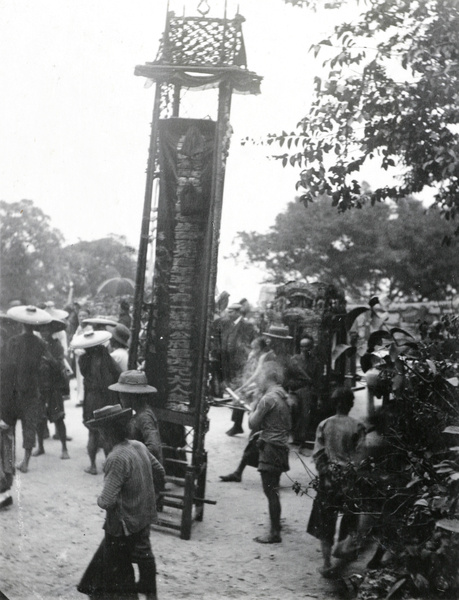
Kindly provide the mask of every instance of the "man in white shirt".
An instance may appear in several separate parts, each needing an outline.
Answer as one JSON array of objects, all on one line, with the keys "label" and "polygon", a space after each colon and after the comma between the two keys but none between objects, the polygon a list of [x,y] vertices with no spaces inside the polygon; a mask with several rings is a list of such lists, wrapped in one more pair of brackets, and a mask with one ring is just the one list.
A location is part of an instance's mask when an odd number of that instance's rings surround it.
[{"label": "man in white shirt", "polygon": [[124,325],[119,323],[114,327],[107,328],[112,335],[110,342],[110,355],[115,362],[121,373],[128,370],[128,352],[130,333],[129,329]]}]

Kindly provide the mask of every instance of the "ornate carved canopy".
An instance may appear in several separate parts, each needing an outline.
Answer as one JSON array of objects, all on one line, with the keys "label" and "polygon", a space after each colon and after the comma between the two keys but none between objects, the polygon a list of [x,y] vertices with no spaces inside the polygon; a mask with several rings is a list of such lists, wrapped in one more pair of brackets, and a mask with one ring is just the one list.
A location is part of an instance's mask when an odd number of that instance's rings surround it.
[{"label": "ornate carved canopy", "polygon": [[234,19],[222,19],[202,17],[176,17],[173,12],[168,12],[165,29],[155,61],[136,66],[135,75],[146,77],[160,83],[176,84],[188,88],[205,88],[216,87],[223,81],[230,82],[234,92],[254,94],[260,93],[260,85],[262,78],[255,73],[248,70],[242,28],[245,18],[237,14]]}]

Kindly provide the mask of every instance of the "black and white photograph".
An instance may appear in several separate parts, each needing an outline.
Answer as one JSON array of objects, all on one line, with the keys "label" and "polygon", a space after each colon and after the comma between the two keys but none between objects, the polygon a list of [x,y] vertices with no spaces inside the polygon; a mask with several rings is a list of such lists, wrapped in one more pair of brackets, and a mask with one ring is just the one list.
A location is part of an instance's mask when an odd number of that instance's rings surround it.
[{"label": "black and white photograph", "polygon": [[0,411],[0,600],[457,600],[459,588],[459,0],[0,0]]}]

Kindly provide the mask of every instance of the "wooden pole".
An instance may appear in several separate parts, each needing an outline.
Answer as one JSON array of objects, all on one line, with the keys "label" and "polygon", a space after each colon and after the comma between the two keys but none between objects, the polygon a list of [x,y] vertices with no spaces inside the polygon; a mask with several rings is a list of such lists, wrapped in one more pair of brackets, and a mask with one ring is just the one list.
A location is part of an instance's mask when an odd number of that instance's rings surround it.
[{"label": "wooden pole", "polygon": [[145,283],[146,265],[149,239],[152,201],[153,182],[155,177],[155,172],[157,149],[158,128],[160,111],[161,89],[161,84],[156,81],[155,97],[152,117],[151,130],[147,168],[147,173],[139,248],[138,255],[134,300],[129,359],[129,369],[135,369],[137,365],[139,337],[140,333]]},{"label": "wooden pole", "polygon": [[217,273],[219,238],[223,199],[226,156],[225,139],[228,132],[231,105],[232,87],[229,82],[222,82],[219,87],[218,116],[213,159],[214,164],[211,197],[211,207],[209,217],[207,236],[208,240],[206,245],[210,250],[205,257],[204,268],[205,275],[204,280],[200,319],[203,324],[199,348],[200,355],[196,394],[195,415],[195,429],[193,443],[193,458],[200,450],[200,446],[206,414],[202,414],[202,404],[206,389],[206,381],[209,349],[210,331],[212,325],[214,298]]},{"label": "wooden pole", "polygon": [[175,84],[174,87],[173,103],[173,107],[172,116],[175,117],[179,117],[180,103],[181,86],[179,84]]}]

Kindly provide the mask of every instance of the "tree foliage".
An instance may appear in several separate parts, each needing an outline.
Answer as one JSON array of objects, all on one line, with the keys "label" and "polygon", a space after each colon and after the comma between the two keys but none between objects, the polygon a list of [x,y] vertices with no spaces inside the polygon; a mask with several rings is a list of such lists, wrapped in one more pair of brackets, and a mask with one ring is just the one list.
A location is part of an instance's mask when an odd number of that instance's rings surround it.
[{"label": "tree foliage", "polygon": [[135,279],[136,265],[135,249],[129,246],[123,236],[114,236],[92,241],[81,241],[75,244],[64,246],[64,238],[61,232],[51,226],[50,218],[29,199],[14,203],[0,202],[0,238],[1,260],[0,283],[0,302],[5,305],[12,299],[20,299],[27,303],[37,303],[51,299],[60,303],[66,301],[70,282],[74,281],[74,294],[76,298],[95,295],[100,284],[105,280],[112,277],[124,277]]},{"label": "tree foliage", "polygon": [[62,293],[65,286],[65,270],[60,251],[63,240],[62,234],[50,225],[50,218],[30,200],[23,200],[15,203],[0,202],[0,241],[1,257],[0,292],[2,305],[12,299],[21,299],[26,302],[37,302]]},{"label": "tree foliage", "polygon": [[338,213],[328,202],[309,203],[307,211],[301,203],[289,203],[285,211],[277,216],[275,223],[267,233],[239,232],[240,252],[244,252],[248,261],[263,265],[272,281],[278,283],[293,279],[317,279],[342,286],[348,294],[355,298],[385,290],[390,296],[413,300],[442,300],[459,287],[459,265],[454,241],[451,246],[441,245],[441,238],[445,231],[445,223],[436,210],[425,211],[421,203],[412,199],[406,199],[391,207],[385,203],[378,203],[375,207],[365,206],[360,210]]},{"label": "tree foliage", "polygon": [[[303,167],[297,186],[302,192],[301,200],[306,203],[325,195],[331,196],[334,204],[342,211],[368,200],[373,204],[387,198],[398,199],[429,189],[448,220],[454,217],[459,207],[459,5],[456,0],[368,0],[361,5],[366,9],[355,21],[337,26],[333,34],[311,48],[316,56],[328,53],[323,63],[324,77],[315,77],[315,96],[309,112],[299,124],[296,132],[269,135],[268,143],[277,142],[287,146],[287,152],[277,156],[283,163]],[[397,184],[382,186],[367,194],[362,192],[356,173],[370,163],[397,176]],[[285,0],[290,3],[315,8],[321,0]],[[335,7],[345,3],[341,0],[330,4]]]},{"label": "tree foliage", "polygon": [[[458,566],[459,554],[459,447],[457,443],[459,432],[459,389],[458,385],[459,317],[453,314],[444,315],[439,322],[424,330],[417,342],[401,328],[389,328],[379,306],[379,299],[375,296],[367,307],[358,307],[371,313],[372,320],[380,323],[382,329],[371,334],[380,338],[374,350],[383,350],[386,357],[378,367],[379,394],[384,399],[371,420],[375,429],[367,437],[367,456],[360,464],[343,466],[332,462],[327,466],[330,483],[328,501],[333,503],[337,511],[347,510],[366,516],[357,529],[354,540],[360,546],[370,539],[377,540],[382,553],[379,559],[373,558],[371,568],[359,588],[357,597],[366,600],[391,597],[457,598],[459,587]],[[296,481],[293,488],[296,493],[303,495],[320,486],[319,478],[313,478],[306,488]],[[367,520],[371,515],[371,531]]]},{"label": "tree foliage", "polygon": [[95,295],[100,284],[107,279],[114,277],[123,277],[135,279],[136,267],[136,258],[135,249],[127,244],[124,238],[113,236],[93,241],[82,241],[64,248],[63,254],[66,261],[70,279],[74,282],[74,292],[76,297],[87,295]]}]

